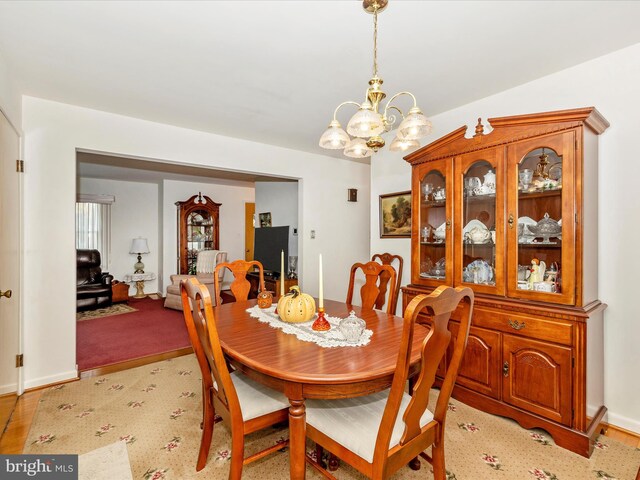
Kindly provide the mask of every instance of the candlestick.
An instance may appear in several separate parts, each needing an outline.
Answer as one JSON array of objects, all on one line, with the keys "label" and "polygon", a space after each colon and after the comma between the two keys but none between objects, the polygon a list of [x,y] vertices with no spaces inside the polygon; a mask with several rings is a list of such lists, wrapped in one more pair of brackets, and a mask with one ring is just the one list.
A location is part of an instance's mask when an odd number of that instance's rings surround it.
[{"label": "candlestick", "polygon": [[311,326],[314,331],[326,331],[332,328],[330,324],[325,317],[325,312],[323,307],[318,307],[318,317]]},{"label": "candlestick", "polygon": [[285,281],[284,270],[284,250],[282,250],[281,253],[281,262],[280,283],[280,297],[284,296],[285,292],[284,279]]},{"label": "candlestick", "polygon": [[319,257],[319,299],[318,306],[319,308],[323,308],[323,275],[322,258],[322,254],[320,254]]}]

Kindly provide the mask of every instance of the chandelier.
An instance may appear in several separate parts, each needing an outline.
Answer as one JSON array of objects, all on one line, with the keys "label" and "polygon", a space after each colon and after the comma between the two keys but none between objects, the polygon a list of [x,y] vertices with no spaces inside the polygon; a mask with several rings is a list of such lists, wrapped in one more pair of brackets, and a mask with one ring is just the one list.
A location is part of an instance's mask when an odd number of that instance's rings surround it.
[{"label": "chandelier", "polygon": [[[360,104],[354,101],[347,101],[340,104],[334,111],[333,119],[321,137],[319,143],[320,147],[327,149],[344,149],[344,155],[354,158],[364,158],[370,156],[384,146],[386,141],[380,135],[392,129],[397,119],[394,111],[403,118],[398,126],[395,138],[389,147],[391,151],[402,151],[420,146],[418,140],[431,132],[431,123],[418,107],[415,96],[407,91],[400,92],[392,96],[388,101],[382,112],[380,103],[387,96],[381,88],[383,81],[378,75],[377,54],[377,41],[378,13],[383,11],[387,5],[388,0],[363,0],[363,7],[366,12],[374,15],[373,75],[369,82],[364,102]],[[348,122],[346,132],[341,126],[337,119],[338,110],[345,105],[354,105],[359,109]],[[413,99],[413,107],[409,109],[406,115],[396,106],[392,104],[396,98],[407,95]]]}]

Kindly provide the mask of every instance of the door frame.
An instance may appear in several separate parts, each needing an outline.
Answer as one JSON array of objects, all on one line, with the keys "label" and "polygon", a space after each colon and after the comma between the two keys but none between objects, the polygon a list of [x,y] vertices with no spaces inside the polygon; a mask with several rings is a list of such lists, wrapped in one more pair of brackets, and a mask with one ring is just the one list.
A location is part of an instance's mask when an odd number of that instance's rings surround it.
[{"label": "door frame", "polygon": [[[3,109],[0,106],[0,115],[5,118],[9,127],[9,132],[13,132],[17,141],[17,158],[5,160],[16,165],[17,194],[17,198],[12,198],[10,203],[3,188],[0,192],[0,201],[12,204],[12,208],[18,207],[17,218],[18,227],[17,230],[17,252],[18,256],[17,269],[17,285],[2,285],[3,288],[10,288],[12,291],[12,300],[16,301],[17,315],[17,326],[18,334],[16,355],[24,353],[24,301],[22,293],[24,290],[24,247],[23,243],[24,237],[24,177],[21,172],[17,172],[17,160],[23,159],[23,137],[20,131],[10,119]],[[18,367],[15,375],[16,385],[16,391],[2,393],[2,396],[11,396],[15,394],[16,398],[24,393],[24,371],[23,367]],[[9,412],[8,422],[15,406],[14,403]],[[1,425],[0,435],[2,434],[6,425]],[[14,369],[13,365],[8,368]]]}]

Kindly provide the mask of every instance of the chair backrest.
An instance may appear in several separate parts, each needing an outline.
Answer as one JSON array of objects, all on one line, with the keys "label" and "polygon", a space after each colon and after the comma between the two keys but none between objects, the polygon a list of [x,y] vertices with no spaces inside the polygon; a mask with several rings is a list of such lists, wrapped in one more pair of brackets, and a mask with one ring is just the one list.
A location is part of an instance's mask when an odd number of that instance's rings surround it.
[{"label": "chair backrest", "polygon": [[[205,274],[213,274],[217,265],[226,262],[227,258],[227,252],[218,250],[201,250],[198,254],[196,264],[196,273]],[[218,272],[220,282],[224,280],[225,269],[220,269],[219,274]]]},{"label": "chair backrest", "polygon": [[[389,253],[383,253],[381,254],[374,254],[371,259],[373,261],[379,260],[384,265],[393,265],[393,261],[397,260],[397,266],[396,270],[397,274],[396,289],[392,292],[392,297],[388,300],[392,308],[391,313],[395,313],[397,306],[403,271],[403,257]],[[380,283],[379,285],[380,293],[376,301],[375,306],[378,310],[384,305],[386,297],[387,285],[390,279],[390,277],[387,272],[382,272],[380,278]]]},{"label": "chair backrest", "polygon": [[[193,277],[181,281],[181,295],[184,317],[191,343],[201,370],[204,394],[210,391],[217,397],[221,405],[225,406],[233,420],[230,425],[237,421],[242,422],[242,414],[236,391],[221,348],[215,321],[209,290]],[[198,306],[192,310],[191,305]]]},{"label": "chair backrest", "polygon": [[100,283],[102,274],[101,266],[101,257],[100,252],[96,249],[76,249],[77,273],[77,285],[81,285],[89,283]]},{"label": "chair backrest", "polygon": [[[380,285],[383,273],[385,274],[384,287],[384,291],[389,285],[389,292],[395,291],[396,281],[396,273],[394,268],[389,265],[383,265],[373,261],[365,263],[356,263],[351,267],[349,284],[346,303],[351,305],[353,298],[353,293],[355,281],[355,276],[358,269],[362,270],[365,276],[365,282],[360,290],[361,298],[361,307],[367,309],[380,308],[377,304],[378,299],[382,291]],[[391,305],[391,301],[387,301],[387,313],[394,313],[396,307]],[[391,300],[391,293],[388,298]]]},{"label": "chair backrest", "polygon": [[232,262],[225,262],[217,265],[215,269],[214,282],[218,306],[222,303],[220,296],[220,289],[219,270],[227,268],[232,272],[234,279],[230,286],[231,291],[237,301],[247,301],[251,287],[251,282],[245,277],[252,267],[257,267],[259,271],[260,291],[265,291],[263,265],[257,261],[247,261],[240,259]]},{"label": "chair backrest", "polygon": [[417,295],[408,305],[404,315],[403,331],[398,360],[390,392],[376,442],[374,457],[386,457],[392,432],[400,407],[408,376],[415,324],[427,325],[430,330],[422,345],[419,376],[413,390],[412,397],[403,415],[405,429],[400,442],[400,447],[413,441],[421,434],[420,419],[428,406],[430,391],[433,385],[438,367],[450,343],[451,332],[448,328],[452,313],[461,305],[460,324],[449,364],[433,410],[434,420],[444,429],[445,418],[451,393],[456,379],[467,342],[473,310],[474,294],[470,288],[440,286],[430,294]]}]

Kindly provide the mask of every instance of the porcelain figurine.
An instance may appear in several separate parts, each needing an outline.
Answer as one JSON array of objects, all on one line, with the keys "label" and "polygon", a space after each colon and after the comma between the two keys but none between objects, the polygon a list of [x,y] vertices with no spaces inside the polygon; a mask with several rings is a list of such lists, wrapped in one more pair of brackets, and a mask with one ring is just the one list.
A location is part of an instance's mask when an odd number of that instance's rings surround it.
[{"label": "porcelain figurine", "polygon": [[538,258],[533,258],[531,262],[531,273],[528,279],[533,291],[533,285],[540,282],[543,282],[544,278],[544,274],[546,269],[546,265],[544,261],[540,261]]}]

